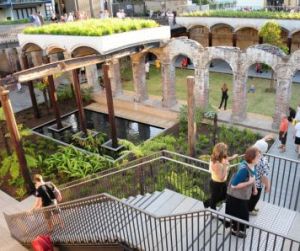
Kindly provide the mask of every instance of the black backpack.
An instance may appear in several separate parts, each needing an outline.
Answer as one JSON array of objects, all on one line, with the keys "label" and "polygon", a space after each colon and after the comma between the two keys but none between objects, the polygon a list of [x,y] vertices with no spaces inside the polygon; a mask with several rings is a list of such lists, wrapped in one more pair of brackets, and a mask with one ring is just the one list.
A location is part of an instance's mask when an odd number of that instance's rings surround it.
[{"label": "black backpack", "polygon": [[54,186],[50,183],[45,183],[46,192],[49,198],[52,200],[56,199],[54,192]]}]

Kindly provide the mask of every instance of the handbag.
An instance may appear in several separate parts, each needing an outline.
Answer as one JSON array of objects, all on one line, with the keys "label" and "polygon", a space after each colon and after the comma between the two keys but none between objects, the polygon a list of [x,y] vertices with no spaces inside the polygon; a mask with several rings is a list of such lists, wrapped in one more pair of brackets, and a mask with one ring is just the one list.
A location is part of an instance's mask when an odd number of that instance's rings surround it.
[{"label": "handbag", "polygon": [[[230,180],[227,187],[227,194],[237,199],[244,200],[249,200],[251,196],[252,192],[252,185],[246,186],[247,187],[236,189],[238,188],[234,188],[231,186],[232,182],[232,181],[235,177],[237,173],[235,173]],[[245,167],[243,168],[247,168],[248,173],[248,177],[247,178],[244,182],[248,181],[250,176],[251,176],[251,173],[248,167]]]}]

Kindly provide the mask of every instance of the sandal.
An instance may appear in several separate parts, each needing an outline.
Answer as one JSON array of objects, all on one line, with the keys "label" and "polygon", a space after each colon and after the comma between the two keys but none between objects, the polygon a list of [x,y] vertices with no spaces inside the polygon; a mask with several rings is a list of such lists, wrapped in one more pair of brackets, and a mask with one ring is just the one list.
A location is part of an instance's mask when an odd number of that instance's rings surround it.
[{"label": "sandal", "polygon": [[246,236],[246,233],[239,231],[237,231],[231,230],[231,234],[239,238],[246,238],[247,234]]}]

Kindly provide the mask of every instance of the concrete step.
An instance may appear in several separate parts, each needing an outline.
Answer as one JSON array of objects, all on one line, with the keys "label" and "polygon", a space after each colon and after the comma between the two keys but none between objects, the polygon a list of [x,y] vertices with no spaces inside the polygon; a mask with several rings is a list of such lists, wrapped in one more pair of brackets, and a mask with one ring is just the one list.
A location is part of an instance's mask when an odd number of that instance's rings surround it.
[{"label": "concrete step", "polygon": [[159,216],[169,215],[185,200],[185,196],[178,193],[173,192],[173,194],[170,198],[165,200],[163,204],[154,211],[153,212],[154,215]]},{"label": "concrete step", "polygon": [[151,214],[155,214],[155,212],[167,202],[174,194],[174,192],[168,189],[165,189],[157,199],[154,200],[151,204],[144,208],[145,211],[151,213]]},{"label": "concrete step", "polygon": [[161,197],[162,192],[158,191],[154,191],[156,192],[152,193],[150,197],[145,201],[139,205],[140,208],[144,210],[146,208],[152,203],[159,198],[160,195]]},{"label": "concrete step", "polygon": [[199,203],[199,201],[189,197],[186,197],[171,213],[172,214],[178,214],[183,213],[190,212],[193,207],[196,206],[197,203]]}]

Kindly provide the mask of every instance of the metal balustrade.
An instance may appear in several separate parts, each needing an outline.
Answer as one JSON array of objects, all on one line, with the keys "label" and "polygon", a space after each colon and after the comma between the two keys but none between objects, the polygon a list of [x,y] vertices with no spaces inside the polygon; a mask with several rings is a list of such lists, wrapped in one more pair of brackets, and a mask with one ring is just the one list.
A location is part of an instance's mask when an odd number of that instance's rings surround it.
[{"label": "metal balustrade", "polygon": [[[131,248],[142,250],[234,250],[240,249],[245,250],[299,250],[300,243],[287,237],[251,224],[230,216],[209,209],[182,214],[158,217],[135,207],[127,204],[112,196],[107,194],[102,194],[66,203],[60,204],[60,221],[63,225],[55,228],[51,235],[53,242],[57,244],[91,244],[98,245],[112,243],[122,243]],[[44,219],[44,213],[55,209],[53,206],[48,208],[28,213],[23,213],[12,215],[4,215],[12,235],[12,236],[24,244],[28,244],[38,235],[47,233],[46,225]],[[248,238],[241,239],[233,237],[231,233],[231,227],[226,228],[222,221],[227,221],[229,225],[233,220],[248,225]],[[254,235],[258,241],[253,243]]]},{"label": "metal balustrade", "polygon": [[[270,172],[271,189],[270,193],[266,193],[262,192],[262,196],[263,200],[269,203],[290,209],[296,211],[300,211],[300,201],[299,197],[300,193],[300,171],[296,171],[300,169],[300,162],[293,160],[275,156],[269,154],[265,154],[266,159],[267,158],[270,165],[271,173]],[[205,170],[209,170],[209,163],[201,160],[165,150],[162,151],[120,166],[120,167],[111,169],[110,171],[114,171],[118,174],[122,170],[124,170],[150,165],[151,161],[162,159],[165,157],[177,161],[178,165],[188,164],[188,166],[185,165],[186,172],[190,172],[187,170],[195,170],[196,167]],[[97,176],[93,176],[69,183],[69,186],[63,186],[61,190],[65,201],[81,198],[84,196],[88,196],[97,194],[97,189],[96,189],[98,181],[107,179],[111,179],[107,170],[105,175]],[[231,174],[237,168],[238,163],[231,165]],[[109,190],[102,189],[101,192],[109,192]],[[209,193],[208,188],[206,190],[207,196]],[[239,160],[241,160],[243,156],[239,156]],[[141,174],[137,172],[134,174],[138,175]],[[113,195],[118,196],[118,194],[114,194]],[[128,194],[129,196],[133,194]]]},{"label": "metal balustrade", "polygon": [[[210,175],[208,171],[208,163],[179,154],[166,151],[162,151],[147,157],[142,160],[137,160],[128,164],[120,169],[104,175],[79,182],[61,189],[62,194],[65,202],[59,205],[61,211],[59,215],[64,223],[64,227],[56,229],[51,235],[55,243],[82,243],[96,244],[111,243],[125,243],[130,247],[145,250],[186,250],[186,246],[192,250],[212,250],[219,249],[230,250],[240,246],[247,250],[257,249],[262,250],[277,249],[300,250],[299,242],[247,222],[239,221],[249,225],[248,234],[251,238],[246,240],[233,238],[229,230],[225,228],[224,224],[220,224],[214,218],[225,218],[229,221],[237,219],[212,210],[207,210],[184,214],[161,217],[157,217],[119,200],[140,194],[152,193],[167,188],[182,194],[202,201],[209,196],[209,185]],[[263,194],[263,199],[270,203],[295,210],[299,210],[299,193],[300,179],[298,170],[300,162],[265,154],[271,165],[271,176],[272,188],[270,194]],[[12,215],[5,215],[12,236],[24,244],[29,243],[35,236],[47,233],[44,217],[44,212],[56,210],[53,206],[32,212]],[[258,236],[258,242],[251,243],[253,236]],[[171,243],[175,243],[180,246],[173,247]],[[187,239],[183,233],[187,234],[189,232]],[[111,195],[101,194],[105,192]]]}]

